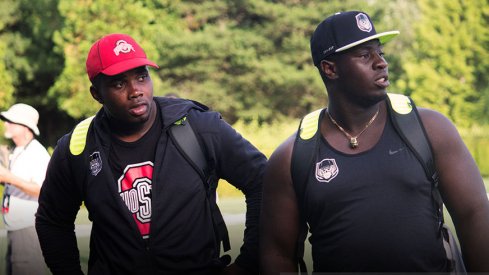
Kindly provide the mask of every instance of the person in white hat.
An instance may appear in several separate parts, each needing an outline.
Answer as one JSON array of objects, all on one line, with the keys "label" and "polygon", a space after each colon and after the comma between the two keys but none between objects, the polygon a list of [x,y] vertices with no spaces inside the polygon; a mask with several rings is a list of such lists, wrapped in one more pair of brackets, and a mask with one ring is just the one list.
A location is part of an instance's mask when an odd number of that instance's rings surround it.
[{"label": "person in white hat", "polygon": [[0,165],[0,180],[4,186],[2,209],[3,219],[7,230],[8,244],[6,274],[43,274],[46,269],[35,228],[35,215],[38,205],[38,198],[50,158],[49,154],[45,148],[35,137],[40,134],[38,127],[39,113],[31,106],[21,103],[13,105],[6,111],[0,113],[0,119],[4,121],[5,130],[4,136],[14,142],[15,148],[9,156],[8,161],[5,165]]}]

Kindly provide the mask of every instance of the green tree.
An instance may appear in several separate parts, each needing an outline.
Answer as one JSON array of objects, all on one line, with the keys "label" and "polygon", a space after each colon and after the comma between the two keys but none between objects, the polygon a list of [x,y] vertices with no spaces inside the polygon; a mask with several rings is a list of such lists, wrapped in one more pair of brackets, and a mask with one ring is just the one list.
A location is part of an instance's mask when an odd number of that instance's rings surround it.
[{"label": "green tree", "polygon": [[[85,61],[90,47],[99,38],[110,33],[128,33],[142,45],[150,59],[159,60],[160,56],[154,45],[158,37],[174,27],[176,20],[166,12],[166,8],[170,6],[170,1],[128,1],[118,0],[114,1],[60,0],[59,10],[64,19],[63,27],[55,33],[54,39],[57,51],[63,53],[65,60],[63,70],[55,83],[49,91],[49,98],[57,101],[59,107],[72,117],[78,119],[94,114],[101,106],[92,99],[89,91],[90,83],[85,72]],[[157,88],[160,84],[157,78],[153,78]]]},{"label": "green tree", "polygon": [[13,36],[9,29],[17,22],[20,17],[17,12],[19,4],[15,1],[2,1],[0,4],[0,51],[1,55],[0,64],[0,99],[0,109],[4,110],[12,104],[13,100],[13,95],[15,90],[14,83],[15,70],[12,69],[15,63],[15,49],[10,47]]},{"label": "green tree", "polygon": [[47,144],[53,146],[62,133],[69,131],[77,121],[96,112],[101,107],[89,94],[89,82],[85,72],[85,59],[91,44],[103,35],[114,32],[128,33],[141,43],[150,58],[160,65],[160,69],[152,73],[156,96],[172,92],[180,96],[197,100],[222,113],[231,124],[237,121],[265,123],[284,117],[297,118],[328,103],[324,86],[310,56],[309,38],[318,23],[333,12],[348,10],[363,10],[370,14],[378,31],[399,29],[402,35],[385,46],[393,91],[412,95],[418,105],[433,108],[447,115],[459,125],[465,120],[477,123],[489,123],[488,38],[487,22],[489,13],[487,0],[462,1],[404,0],[383,1],[335,0],[330,1],[302,0],[221,0],[206,1],[188,0],[140,0],[136,1],[108,0],[2,0],[0,4],[0,97],[0,108],[5,108],[14,102],[27,102],[40,110],[42,135]]},{"label": "green tree", "polygon": [[13,82],[12,73],[13,72],[9,71],[8,64],[12,62],[9,59],[9,50],[8,45],[6,42],[8,34],[6,32],[8,28],[15,20],[15,12],[17,8],[13,1],[2,1],[0,7],[0,99],[0,109],[4,110],[9,107],[13,100],[14,87]]},{"label": "green tree", "polygon": [[[11,76],[8,71],[4,61],[2,59],[2,62],[0,62],[0,98],[2,99],[0,102],[0,110],[4,110],[10,106],[12,102],[13,97],[12,97],[14,90],[13,81]],[[0,52],[6,52],[7,48],[5,44],[1,39],[1,34],[0,37]]]},{"label": "green tree", "polygon": [[40,127],[44,130],[40,138],[42,142],[47,142],[49,135],[45,135],[49,130],[49,117],[53,112],[57,114],[57,107],[55,103],[46,100],[46,94],[48,89],[52,84],[60,69],[59,65],[62,57],[52,53],[52,33],[60,24],[60,18],[57,12],[57,1],[49,0],[32,1],[22,0],[12,1],[6,0],[0,2],[1,21],[0,26],[0,46],[2,54],[2,61],[0,67],[1,91],[2,100],[1,105],[6,107],[14,102],[23,102],[34,106],[40,113]]},{"label": "green tree", "polygon": [[278,117],[298,117],[313,109],[323,106],[326,102],[325,90],[316,68],[312,65],[309,46],[309,40],[312,32],[319,22],[334,12],[352,9],[361,9],[369,12],[381,9],[382,5],[372,5],[363,1],[330,1],[326,3],[318,1],[276,1],[254,0],[226,1],[194,1],[186,0],[176,5],[176,10],[185,21],[186,27],[180,35],[162,40],[159,46],[160,51],[170,53],[162,62],[162,69],[158,72],[162,79],[167,79],[178,94],[199,100],[222,112],[225,118],[232,122],[241,119],[246,120],[271,121]]},{"label": "green tree", "polygon": [[411,95],[418,105],[435,109],[446,115],[457,124],[467,126],[480,121],[483,116],[480,109],[484,109],[487,116],[487,81],[489,58],[487,49],[489,37],[487,27],[488,19],[487,0],[462,1],[464,0],[450,1],[427,0],[418,2],[421,14],[420,20],[412,23],[416,34],[412,48],[407,51],[404,60],[404,74],[399,86],[405,88],[407,94]]}]

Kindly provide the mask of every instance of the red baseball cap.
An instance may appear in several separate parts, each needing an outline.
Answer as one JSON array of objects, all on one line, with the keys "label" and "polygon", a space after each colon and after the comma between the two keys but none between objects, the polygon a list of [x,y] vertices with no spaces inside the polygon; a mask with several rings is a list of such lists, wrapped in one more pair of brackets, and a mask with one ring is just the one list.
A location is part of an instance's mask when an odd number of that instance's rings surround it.
[{"label": "red baseball cap", "polygon": [[98,74],[102,73],[109,76],[116,75],[121,73],[138,67],[147,65],[156,68],[160,68],[152,61],[148,60],[144,51],[136,42],[133,38],[125,34],[110,34],[101,38],[93,44],[89,52],[86,62],[86,69],[88,76],[91,82]]}]

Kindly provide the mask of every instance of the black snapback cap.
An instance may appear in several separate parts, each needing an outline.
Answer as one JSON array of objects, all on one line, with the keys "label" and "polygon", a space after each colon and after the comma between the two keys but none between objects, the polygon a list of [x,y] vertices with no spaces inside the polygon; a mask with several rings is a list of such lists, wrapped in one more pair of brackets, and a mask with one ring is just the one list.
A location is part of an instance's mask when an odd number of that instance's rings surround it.
[{"label": "black snapback cap", "polygon": [[348,11],[346,12],[339,12],[326,18],[318,25],[311,38],[310,43],[311,52],[313,61],[316,66],[329,55],[349,49],[362,43],[375,39],[379,39],[380,43],[383,44],[391,40],[399,34],[399,30],[377,33],[370,18],[366,13],[359,11]]}]

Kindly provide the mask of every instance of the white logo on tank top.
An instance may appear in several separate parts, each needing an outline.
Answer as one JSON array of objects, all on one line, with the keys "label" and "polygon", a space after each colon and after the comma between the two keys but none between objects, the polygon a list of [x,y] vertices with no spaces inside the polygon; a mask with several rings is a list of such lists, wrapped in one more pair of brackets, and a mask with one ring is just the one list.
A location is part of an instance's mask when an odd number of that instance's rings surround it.
[{"label": "white logo on tank top", "polygon": [[320,182],[329,182],[337,176],[339,172],[339,169],[336,163],[335,159],[323,159],[323,160],[317,163],[316,164],[316,168],[315,173],[316,179]]}]

